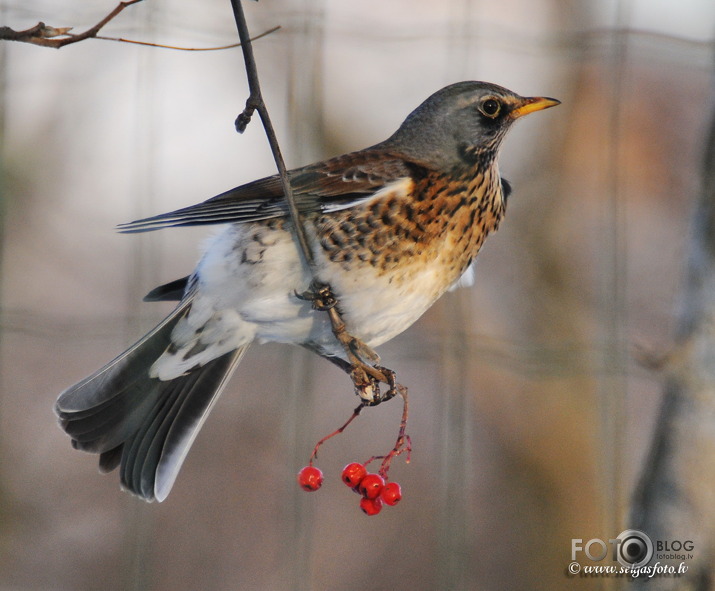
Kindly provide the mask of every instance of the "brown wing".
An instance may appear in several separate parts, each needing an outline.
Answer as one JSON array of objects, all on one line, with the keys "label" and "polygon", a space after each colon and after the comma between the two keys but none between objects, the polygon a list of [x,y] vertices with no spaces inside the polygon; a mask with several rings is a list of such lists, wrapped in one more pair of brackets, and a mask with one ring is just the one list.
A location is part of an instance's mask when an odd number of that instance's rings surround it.
[{"label": "brown wing", "polygon": [[[336,211],[354,206],[368,199],[386,185],[399,179],[411,176],[418,165],[398,156],[375,147],[351,153],[288,172],[298,210],[304,213]],[[227,191],[202,203],[167,213],[123,224],[118,227],[121,232],[130,233],[150,231],[168,227],[228,223],[243,223],[287,216],[288,211],[279,176],[275,175],[258,180]]]}]

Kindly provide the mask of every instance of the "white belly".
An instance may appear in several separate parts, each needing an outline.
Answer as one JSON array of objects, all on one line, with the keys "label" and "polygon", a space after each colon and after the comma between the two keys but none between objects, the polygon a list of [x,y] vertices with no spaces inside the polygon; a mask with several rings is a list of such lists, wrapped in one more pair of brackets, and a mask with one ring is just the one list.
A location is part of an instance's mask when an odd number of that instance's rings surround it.
[{"label": "white belly", "polygon": [[[313,311],[311,303],[296,297],[310,288],[311,276],[298,254],[294,239],[288,231],[256,224],[229,225],[207,242],[204,254],[196,270],[198,282],[190,313],[178,323],[172,335],[176,350],[165,354],[153,365],[152,374],[162,379],[171,379],[236,348],[247,345],[253,341],[307,344],[325,354],[344,358],[344,352],[333,335],[327,314]],[[315,251],[320,280],[332,286],[349,332],[373,347],[385,342],[403,331],[422,315],[437,297],[431,287],[435,282],[435,273],[427,266],[405,283],[394,275],[378,276],[373,268],[364,263],[347,272],[337,264],[325,260],[321,252]]]}]

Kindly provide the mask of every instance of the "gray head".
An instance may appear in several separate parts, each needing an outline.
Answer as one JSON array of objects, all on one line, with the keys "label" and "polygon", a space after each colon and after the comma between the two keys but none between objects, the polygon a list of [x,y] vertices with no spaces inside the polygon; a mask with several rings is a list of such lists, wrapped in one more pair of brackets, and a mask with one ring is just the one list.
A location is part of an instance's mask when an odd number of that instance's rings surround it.
[{"label": "gray head", "polygon": [[466,81],[447,86],[432,95],[410,114],[400,127],[382,146],[396,151],[438,170],[449,170],[455,167],[470,165],[478,160],[494,158],[505,134],[515,120],[526,114],[560,104],[558,100],[540,97],[522,97],[500,86],[484,82]]}]

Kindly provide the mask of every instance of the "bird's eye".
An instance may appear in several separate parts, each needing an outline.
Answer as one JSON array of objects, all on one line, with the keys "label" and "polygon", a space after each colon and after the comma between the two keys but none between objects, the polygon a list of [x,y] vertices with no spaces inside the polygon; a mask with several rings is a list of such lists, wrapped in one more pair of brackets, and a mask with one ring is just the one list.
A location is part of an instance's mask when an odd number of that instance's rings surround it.
[{"label": "bird's eye", "polygon": [[486,116],[490,118],[495,118],[499,113],[501,109],[501,105],[496,99],[492,98],[488,98],[481,103],[479,110]]}]

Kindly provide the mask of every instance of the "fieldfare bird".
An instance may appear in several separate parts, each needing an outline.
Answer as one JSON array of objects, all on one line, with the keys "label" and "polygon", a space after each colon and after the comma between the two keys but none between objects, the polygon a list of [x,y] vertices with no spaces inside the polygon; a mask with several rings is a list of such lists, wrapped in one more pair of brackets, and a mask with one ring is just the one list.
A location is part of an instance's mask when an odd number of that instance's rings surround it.
[{"label": "fieldfare bird", "polygon": [[466,272],[488,234],[499,226],[511,187],[498,173],[497,154],[508,129],[521,116],[560,104],[556,99],[537,97],[525,98],[494,84],[469,81],[446,86],[425,100],[387,140],[368,148],[290,171],[289,178],[315,263],[311,270],[299,254],[279,176],[271,176],[240,186],[199,204],[119,226],[123,232],[141,232],[176,226],[224,224],[208,244],[192,275],[152,290],[145,301],[176,300],[179,304],[157,327],[103,368],[61,393],[55,407],[62,428],[71,436],[74,448],[99,454],[100,469],[107,472],[119,467],[122,487],[148,501],[166,499],[192,443],[225,384],[253,341],[298,344],[345,367],[350,361],[326,314],[316,312],[305,295],[315,283],[330,286],[348,333],[370,348],[380,345],[407,329]]}]

